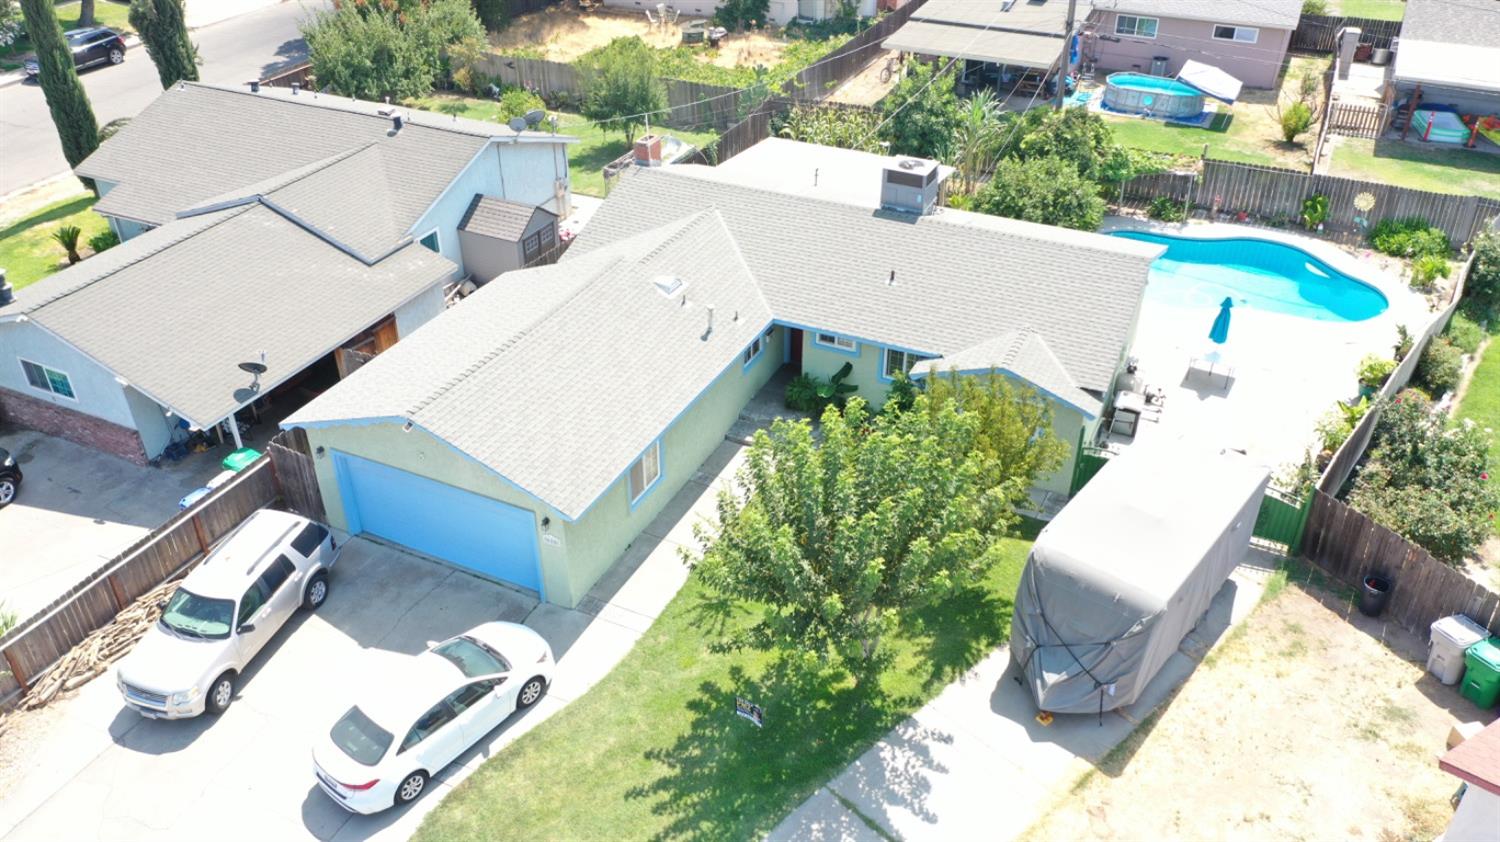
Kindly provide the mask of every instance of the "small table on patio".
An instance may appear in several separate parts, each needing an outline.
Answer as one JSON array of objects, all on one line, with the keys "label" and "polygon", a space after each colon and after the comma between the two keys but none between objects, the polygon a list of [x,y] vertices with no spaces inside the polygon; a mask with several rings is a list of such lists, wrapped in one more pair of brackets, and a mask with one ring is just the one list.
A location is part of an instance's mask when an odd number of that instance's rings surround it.
[{"label": "small table on patio", "polygon": [[1211,385],[1216,374],[1222,377],[1224,381],[1224,388],[1228,387],[1230,381],[1234,376],[1234,367],[1222,359],[1218,352],[1211,352],[1203,356],[1191,358],[1188,366],[1189,372],[1194,370],[1203,371],[1208,377]]}]

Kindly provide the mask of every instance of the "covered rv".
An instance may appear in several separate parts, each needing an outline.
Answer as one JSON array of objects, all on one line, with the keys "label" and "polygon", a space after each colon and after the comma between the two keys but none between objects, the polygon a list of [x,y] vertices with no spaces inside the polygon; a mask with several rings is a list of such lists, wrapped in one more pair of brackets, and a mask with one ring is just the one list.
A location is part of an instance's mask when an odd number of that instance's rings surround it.
[{"label": "covered rv", "polygon": [[1269,473],[1241,455],[1177,441],[1134,447],[1111,460],[1037,537],[1022,575],[1013,614],[1011,652],[1040,709],[1056,713],[1094,713],[1132,704],[1200,619],[1217,592],[1246,553]]}]

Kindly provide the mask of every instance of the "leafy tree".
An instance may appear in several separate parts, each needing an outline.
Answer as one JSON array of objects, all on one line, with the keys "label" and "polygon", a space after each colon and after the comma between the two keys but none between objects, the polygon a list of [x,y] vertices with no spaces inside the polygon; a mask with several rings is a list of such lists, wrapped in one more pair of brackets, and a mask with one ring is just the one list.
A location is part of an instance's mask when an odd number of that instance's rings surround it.
[{"label": "leafy tree", "polygon": [[994,177],[976,194],[973,209],[984,213],[1088,231],[1096,230],[1101,223],[1106,210],[1106,204],[1100,196],[1097,184],[1082,176],[1071,162],[1057,158],[1039,158],[1027,160],[1008,158],[997,167]]},{"label": "leafy tree", "polygon": [[1137,172],[1132,157],[1125,148],[1115,143],[1112,131],[1103,118],[1082,108],[1069,108],[1058,111],[1043,108],[1028,110],[1022,118],[1022,128],[1014,150],[1004,150],[1023,159],[1057,158],[1071,162],[1084,178],[1103,183],[1118,183],[1134,176]]},{"label": "leafy tree", "polygon": [[183,0],[130,0],[129,21],[137,31],[156,67],[163,90],[182,80],[195,81],[199,79],[195,49],[188,37]]},{"label": "leafy tree", "polygon": [[724,0],[713,16],[714,23],[731,30],[740,30],[754,28],[768,22],[769,12],[769,0]]},{"label": "leafy tree", "polygon": [[958,118],[960,107],[954,88],[954,75],[950,72],[939,75],[931,65],[917,63],[880,103],[880,112],[885,123],[883,131],[892,153],[934,159],[947,158],[954,128]]},{"label": "leafy tree", "polygon": [[510,21],[510,13],[507,0],[472,0],[473,11],[486,29],[492,32],[497,32],[504,29]]},{"label": "leafy tree", "polygon": [[1369,461],[1361,468],[1348,501],[1352,506],[1449,563],[1458,563],[1475,552],[1493,531],[1492,514],[1500,504],[1488,459],[1489,434],[1469,421],[1450,427],[1446,414],[1434,411],[1430,401],[1413,390],[1406,390],[1384,409],[1377,423]]},{"label": "leafy tree", "polygon": [[374,100],[387,96],[397,99],[419,98],[430,93],[438,77],[444,73],[448,50],[456,45],[484,39],[485,31],[468,0],[432,0],[405,6],[370,3],[344,3],[331,10],[317,12],[302,27],[316,80],[342,95]]},{"label": "leafy tree", "polygon": [[[951,372],[930,378],[925,391],[930,399],[924,405],[929,412],[936,412],[949,401],[961,412],[979,417],[980,425],[975,447],[985,456],[992,471],[987,484],[997,488],[1003,487],[1018,494],[1009,501],[1013,504],[1022,503],[1028,490],[1035,480],[1059,468],[1068,455],[1069,446],[1053,433],[1053,404],[1027,385],[1019,384],[996,371],[981,375],[961,375]],[[1023,477],[1023,485],[1006,484],[1007,478]]]},{"label": "leafy tree", "polygon": [[1031,483],[1029,475],[1004,476],[986,442],[986,416],[963,410],[951,399],[917,395],[908,412],[891,405],[873,418],[862,398],[852,398],[842,413],[831,407],[822,416],[820,435],[815,438],[809,422],[779,420],[756,436],[738,478],[743,495],[724,490],[717,503],[721,527],[716,537],[699,531],[706,550],[695,566],[707,588],[723,598],[753,601],[763,607],[759,620],[738,642],[842,656],[859,677],[877,665],[880,640],[910,611],[943,598],[974,582],[993,563],[997,540],[1017,521],[1010,502]]},{"label": "leafy tree", "polygon": [[972,193],[977,189],[983,178],[993,171],[1001,156],[1008,131],[1006,123],[1000,118],[1001,104],[992,91],[984,90],[969,97],[959,108],[946,161],[955,167],[957,177],[956,188],[965,193]]},{"label": "leafy tree", "polygon": [[29,36],[36,53],[39,69],[38,79],[70,167],[75,167],[98,147],[98,126],[87,95],[78,77],[73,62],[71,49],[64,38],[51,0],[21,0],[21,8]]},{"label": "leafy tree", "polygon": [[774,116],[772,129],[777,136],[804,142],[879,153],[881,149],[876,133],[880,118],[872,111],[819,106],[807,106],[797,105],[784,115]]},{"label": "leafy tree", "polygon": [[20,10],[16,4],[16,0],[0,0],[0,47],[9,47],[22,32],[22,19]]},{"label": "leafy tree", "polygon": [[600,123],[602,129],[622,132],[628,144],[633,141],[638,129],[647,123],[647,114],[665,109],[667,102],[666,87],[657,71],[655,51],[637,36],[616,39],[582,56],[577,63],[582,75],[583,99],[582,113],[586,117]]}]

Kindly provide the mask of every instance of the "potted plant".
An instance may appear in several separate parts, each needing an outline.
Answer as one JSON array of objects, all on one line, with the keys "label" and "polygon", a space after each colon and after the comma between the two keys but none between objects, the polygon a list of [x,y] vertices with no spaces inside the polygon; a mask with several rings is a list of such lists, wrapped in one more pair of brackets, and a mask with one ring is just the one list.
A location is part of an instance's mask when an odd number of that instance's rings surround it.
[{"label": "potted plant", "polygon": [[1361,361],[1357,370],[1361,398],[1368,398],[1376,393],[1395,369],[1397,365],[1397,361],[1372,353],[1366,355]]},{"label": "potted plant", "polygon": [[1305,199],[1302,205],[1302,222],[1308,231],[1322,231],[1325,222],[1329,215],[1329,200],[1326,195],[1316,194]]}]

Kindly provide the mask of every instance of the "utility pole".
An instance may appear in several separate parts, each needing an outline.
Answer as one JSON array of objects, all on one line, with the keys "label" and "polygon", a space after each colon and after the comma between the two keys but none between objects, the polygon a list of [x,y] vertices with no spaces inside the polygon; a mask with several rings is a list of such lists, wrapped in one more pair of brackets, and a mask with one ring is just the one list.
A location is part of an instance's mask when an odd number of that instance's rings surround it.
[{"label": "utility pole", "polygon": [[1066,80],[1070,65],[1071,44],[1074,33],[1076,13],[1077,0],[1069,0],[1062,48],[1059,63],[1060,70],[1056,82],[1056,92],[1054,100],[1054,109],[1059,110],[1063,109],[1066,96]]}]

